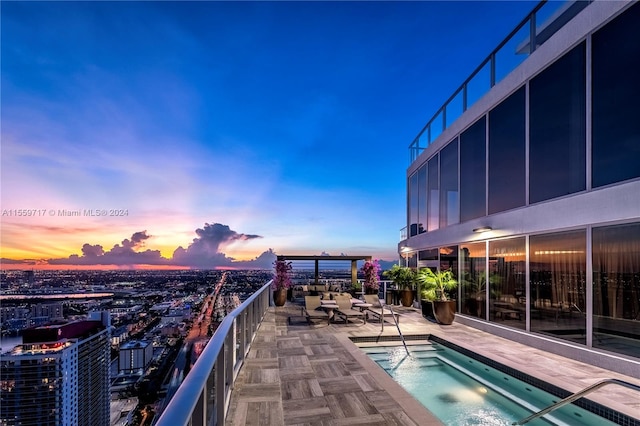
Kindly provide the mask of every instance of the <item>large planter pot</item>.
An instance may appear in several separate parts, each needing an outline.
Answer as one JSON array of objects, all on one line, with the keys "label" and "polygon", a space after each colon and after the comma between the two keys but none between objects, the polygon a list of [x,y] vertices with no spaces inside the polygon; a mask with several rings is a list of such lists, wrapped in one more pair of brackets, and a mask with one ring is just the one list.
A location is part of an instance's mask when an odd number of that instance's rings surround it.
[{"label": "large planter pot", "polygon": [[437,322],[443,325],[449,325],[453,323],[455,317],[456,305],[456,300],[450,300],[448,301],[432,301],[433,305],[434,315]]},{"label": "large planter pot", "polygon": [[435,321],[435,318],[433,304],[431,300],[421,299],[420,304],[421,302],[421,309],[423,317]]},{"label": "large planter pot", "polygon": [[287,289],[280,289],[278,290],[274,290],[273,297],[275,306],[284,306],[286,302],[287,294]]},{"label": "large planter pot", "polygon": [[406,289],[401,292],[401,302],[402,306],[407,307],[411,307],[413,303],[413,291],[409,289]]},{"label": "large planter pot", "polygon": [[378,289],[367,287],[365,289],[365,294],[377,294],[379,293]]}]

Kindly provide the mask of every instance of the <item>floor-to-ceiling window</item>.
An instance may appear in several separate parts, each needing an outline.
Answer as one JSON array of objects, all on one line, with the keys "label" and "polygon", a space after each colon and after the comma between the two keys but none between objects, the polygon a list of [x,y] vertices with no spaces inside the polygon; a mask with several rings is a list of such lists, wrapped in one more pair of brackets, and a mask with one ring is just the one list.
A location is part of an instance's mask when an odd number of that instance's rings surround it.
[{"label": "floor-to-ceiling window", "polygon": [[486,120],[484,116],[460,135],[460,221],[464,222],[468,220],[486,215]]},{"label": "floor-to-ceiling window", "polygon": [[419,202],[418,179],[418,173],[414,173],[409,180],[409,216],[408,214],[410,236],[414,236],[418,234],[418,212]]},{"label": "floor-to-ceiling window", "polygon": [[488,208],[489,214],[500,212],[525,205],[525,92],[524,87],[518,90],[503,101],[489,113],[489,143]]},{"label": "floor-to-ceiling window", "polygon": [[503,324],[522,329],[526,329],[526,250],[524,237],[489,241],[489,269],[488,273],[489,289],[489,319]]},{"label": "floor-to-ceiling window", "polygon": [[486,294],[487,290],[486,285],[486,246],[485,242],[462,244],[460,247],[460,253],[461,275],[459,278],[460,296],[460,312],[464,314],[479,318],[486,319]]},{"label": "floor-to-ceiling window", "polygon": [[640,177],[640,123],[638,109],[638,99],[640,99],[640,84],[638,84],[638,75],[640,68],[640,37],[638,37],[638,26],[640,22],[640,3],[636,3],[614,20],[592,35],[592,127],[593,131],[592,150],[592,184],[594,188],[629,179]]},{"label": "floor-to-ceiling window", "polygon": [[440,151],[440,228],[445,227],[459,222],[460,214],[459,206],[458,175],[458,139],[456,138]]},{"label": "floor-to-ceiling window", "polygon": [[417,230],[418,234],[426,232],[427,228],[428,215],[427,212],[427,195],[428,191],[427,186],[427,164],[423,164],[419,169],[417,173],[418,175],[418,223]]},{"label": "floor-to-ceiling window", "polygon": [[[451,270],[456,280],[458,279],[458,245],[441,247],[439,250],[440,254],[440,271]],[[447,295],[452,299],[457,299],[457,288],[450,291]]]},{"label": "floor-to-ceiling window", "polygon": [[437,154],[428,161],[428,206],[428,232],[439,228],[439,155]]},{"label": "floor-to-ceiling window", "polygon": [[593,346],[604,349],[637,357],[640,355],[640,223],[593,228],[592,238],[593,276]]},{"label": "floor-to-ceiling window", "polygon": [[531,331],[539,332],[586,345],[586,230],[540,235],[534,235],[530,237],[530,269]]},{"label": "floor-to-ceiling window", "polygon": [[529,128],[530,139],[529,148],[530,204],[581,191],[586,189],[586,81],[585,67],[586,44],[582,42],[530,81],[529,110],[530,123]]}]

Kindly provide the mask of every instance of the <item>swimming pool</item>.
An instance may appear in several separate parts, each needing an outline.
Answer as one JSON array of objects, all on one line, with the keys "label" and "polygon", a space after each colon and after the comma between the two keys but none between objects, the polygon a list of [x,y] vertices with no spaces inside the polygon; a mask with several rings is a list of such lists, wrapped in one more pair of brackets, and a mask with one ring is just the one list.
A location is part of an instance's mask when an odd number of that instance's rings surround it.
[{"label": "swimming pool", "polygon": [[[410,357],[402,346],[378,346],[361,348],[365,353],[446,425],[462,426],[467,425],[510,425],[562,399],[506,374],[479,361],[437,343],[409,345]],[[574,405],[570,404],[532,421],[527,425],[574,425],[579,426],[616,424]]]}]

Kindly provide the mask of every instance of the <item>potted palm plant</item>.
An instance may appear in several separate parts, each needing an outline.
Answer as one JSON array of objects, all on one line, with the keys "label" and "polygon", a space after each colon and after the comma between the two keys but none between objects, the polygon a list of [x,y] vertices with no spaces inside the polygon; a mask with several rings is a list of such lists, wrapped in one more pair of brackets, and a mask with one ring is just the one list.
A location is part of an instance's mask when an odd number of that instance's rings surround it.
[{"label": "potted palm plant", "polygon": [[393,265],[392,268],[384,272],[383,275],[391,279],[396,285],[398,289],[402,289],[401,296],[401,302],[404,307],[411,307],[413,303],[413,288],[416,282],[417,272],[413,269],[409,267],[404,267],[397,265]]},{"label": "potted palm plant", "polygon": [[422,290],[426,294],[430,294],[435,297],[432,303],[435,318],[440,324],[447,325],[451,324],[455,317],[456,302],[449,297],[451,292],[457,288],[457,280],[455,279],[451,270],[439,271],[434,272],[429,268],[424,268],[419,271],[418,276],[418,280],[421,284]]},{"label": "potted palm plant", "polygon": [[436,298],[435,288],[430,288],[428,289],[421,285],[420,296],[420,300],[422,315],[426,318],[431,320],[435,320],[434,310],[432,301],[433,302]]},{"label": "potted palm plant", "polygon": [[274,304],[277,306],[283,306],[286,302],[287,292],[291,285],[290,271],[292,270],[291,262],[287,262],[286,260],[276,260],[274,263],[275,275],[271,287],[273,291]]}]

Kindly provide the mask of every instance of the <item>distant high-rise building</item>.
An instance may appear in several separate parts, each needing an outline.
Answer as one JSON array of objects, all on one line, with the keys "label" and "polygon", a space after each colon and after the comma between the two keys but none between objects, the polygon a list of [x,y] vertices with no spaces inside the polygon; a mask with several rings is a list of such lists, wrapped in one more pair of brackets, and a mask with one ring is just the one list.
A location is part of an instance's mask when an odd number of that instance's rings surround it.
[{"label": "distant high-rise building", "polygon": [[64,319],[63,310],[63,304],[59,302],[55,303],[46,303],[33,305],[31,308],[31,325],[37,326],[46,324],[51,322],[60,321]]},{"label": "distant high-rise building", "polygon": [[142,372],[151,363],[153,356],[153,345],[147,341],[132,341],[124,343],[120,348],[119,355],[119,373],[129,373]]},{"label": "distant high-rise building", "polygon": [[32,270],[26,270],[25,272],[24,270],[25,276],[25,283],[29,285],[29,286],[33,286],[35,283],[35,272]]},{"label": "distant high-rise building", "polygon": [[109,375],[110,347],[109,336],[110,322],[108,312],[90,314],[89,319],[60,325],[27,329],[23,335],[23,344],[0,356],[0,424],[9,426],[16,425],[78,425],[109,426]]}]

